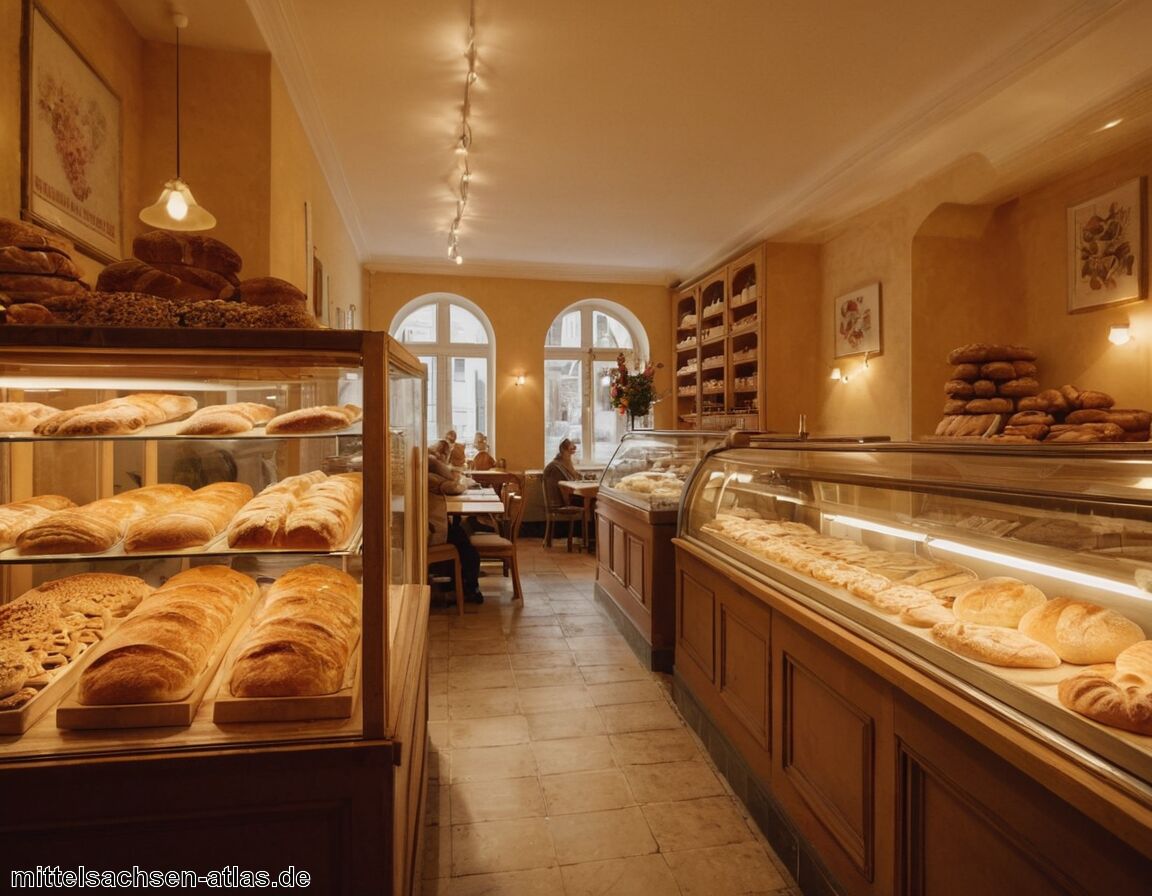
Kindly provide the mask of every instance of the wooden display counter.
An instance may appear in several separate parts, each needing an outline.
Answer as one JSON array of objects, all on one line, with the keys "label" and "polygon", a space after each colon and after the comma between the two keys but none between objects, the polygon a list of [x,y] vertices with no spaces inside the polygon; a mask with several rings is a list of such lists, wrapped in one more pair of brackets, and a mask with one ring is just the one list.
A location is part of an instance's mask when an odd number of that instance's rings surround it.
[{"label": "wooden display counter", "polygon": [[717,560],[689,542],[676,538],[676,700],[807,896],[826,893],[867,894],[1123,894],[1147,892],[1152,875],[1152,810],[1145,794],[1130,790],[1082,765],[1029,732],[1027,723],[957,685],[952,688],[823,614]]}]

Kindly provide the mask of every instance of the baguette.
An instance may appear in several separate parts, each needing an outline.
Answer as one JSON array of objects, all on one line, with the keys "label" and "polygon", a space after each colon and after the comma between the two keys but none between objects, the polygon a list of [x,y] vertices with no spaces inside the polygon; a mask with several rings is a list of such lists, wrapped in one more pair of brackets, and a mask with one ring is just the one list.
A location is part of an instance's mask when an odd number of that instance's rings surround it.
[{"label": "baguette", "polygon": [[362,502],[363,485],[361,473],[345,473],[333,475],[309,488],[285,519],[283,543],[285,547],[304,550],[332,550],[344,546],[350,536]]},{"label": "baguette", "polygon": [[201,408],[184,421],[177,432],[182,435],[223,435],[247,432],[273,418],[276,413],[275,408],[267,405],[249,402],[224,405],[214,405]]},{"label": "baguette", "polygon": [[360,420],[362,416],[362,410],[358,405],[347,404],[340,406],[321,406],[299,409],[276,416],[266,424],[265,431],[269,434],[283,434],[306,433],[342,429]]},{"label": "baguette", "polygon": [[42,421],[58,413],[58,409],[36,402],[2,402],[0,406],[0,432],[31,432]]},{"label": "baguette", "polygon": [[283,544],[284,525],[288,515],[310,487],[326,478],[324,472],[314,471],[310,473],[289,477],[268,487],[242,507],[235,515],[228,527],[228,543],[230,548],[265,548],[278,547]]},{"label": "baguette", "polygon": [[147,516],[132,523],[125,532],[124,547],[126,553],[173,550],[203,546],[220,534],[236,512],[253,496],[252,489],[244,483],[230,482],[217,482],[199,489],[173,507]]},{"label": "baguette", "polygon": [[124,397],[58,412],[40,422],[34,429],[36,435],[77,436],[132,434],[140,431],[146,426],[169,421],[189,414],[196,409],[198,403],[194,398],[170,393],[135,393]]}]

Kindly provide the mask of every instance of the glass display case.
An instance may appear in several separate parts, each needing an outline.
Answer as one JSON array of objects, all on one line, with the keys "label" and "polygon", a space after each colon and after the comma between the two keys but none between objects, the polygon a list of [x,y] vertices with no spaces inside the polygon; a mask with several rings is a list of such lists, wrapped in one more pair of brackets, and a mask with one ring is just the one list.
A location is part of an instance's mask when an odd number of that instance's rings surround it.
[{"label": "glass display case", "polygon": [[893,444],[851,446],[789,443],[713,452],[699,464],[688,486],[680,519],[679,538],[716,563],[760,582],[882,650],[1126,791],[1144,805],[1152,805],[1152,681],[1134,674],[1118,683],[1136,705],[1121,724],[1078,700],[1069,682],[1078,675],[1116,680],[1114,661],[1121,650],[1120,673],[1135,665],[1152,630],[1152,450],[1130,445],[1078,446],[1074,449]]},{"label": "glass display case", "polygon": [[696,465],[706,452],[724,443],[724,433],[675,431],[633,431],[624,435],[600,479],[600,496],[608,495],[617,500],[651,511],[674,511],[678,509],[685,482]]},{"label": "glass display case", "polygon": [[[306,828],[310,788],[323,788],[325,760],[363,747],[365,774],[375,762],[405,778],[405,786],[386,784],[391,806],[400,792],[422,793],[427,622],[424,370],[416,359],[384,333],[345,331],[210,331],[0,327],[0,411],[45,408],[37,418],[8,418],[0,439],[0,514],[5,543],[0,551],[0,635],[28,648],[25,684],[0,690],[0,787],[13,794],[51,788],[53,770],[98,762],[106,786],[76,811],[129,825],[151,774],[177,776],[207,757],[220,786],[179,794],[191,809],[186,826],[176,823],[154,845],[162,854],[181,837],[210,837],[211,820],[235,791],[252,794],[264,785],[236,778],[229,758],[263,750],[262,768],[278,769],[254,803],[280,799],[274,780],[294,780],[301,796],[301,826]],[[144,626],[121,638],[160,598],[154,589],[188,572],[246,583],[226,618],[194,653],[182,631],[177,652],[189,656],[188,690],[122,701],[92,698],[103,652],[138,642],[159,654],[169,642]],[[302,595],[344,588],[348,595],[331,628],[307,616],[317,641],[286,636],[269,648],[307,657],[300,665],[325,670],[327,687],[309,682],[295,692],[243,690],[235,682],[246,640],[268,614],[283,623],[286,611],[268,606],[267,592],[292,573],[311,575]],[[61,515],[99,517],[112,535],[90,549],[34,539],[44,527],[64,525]],[[182,513],[188,526],[213,518],[208,533],[176,544],[132,540],[142,520]],[[239,534],[254,505],[280,489],[275,522],[260,520],[267,540],[246,542]],[[24,615],[30,596],[65,593],[44,633]],[[226,510],[203,514],[190,501],[225,483],[238,496]],[[315,800],[354,801],[383,786],[349,773],[349,793],[314,793]],[[11,507],[42,503],[50,495],[65,502],[10,530]],[[5,825],[35,825],[34,815],[4,814]],[[411,874],[411,856],[395,859],[398,874]],[[335,486],[327,506],[315,490]],[[21,802],[4,801],[13,812],[24,813]],[[402,814],[419,811],[418,798]],[[162,495],[148,504],[141,494]]]}]

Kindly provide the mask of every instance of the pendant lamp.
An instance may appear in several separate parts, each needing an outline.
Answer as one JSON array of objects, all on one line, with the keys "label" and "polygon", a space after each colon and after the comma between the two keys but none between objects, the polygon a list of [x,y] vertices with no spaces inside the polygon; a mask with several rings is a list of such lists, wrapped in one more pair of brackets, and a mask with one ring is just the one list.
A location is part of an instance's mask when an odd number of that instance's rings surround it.
[{"label": "pendant lamp", "polygon": [[182,179],[180,173],[181,134],[180,125],[180,31],[188,25],[188,17],[180,13],[173,13],[173,20],[176,30],[176,177],[166,182],[157,202],[143,209],[139,215],[140,221],[157,228],[176,231],[203,231],[216,227],[216,218],[196,202],[189,187]]}]

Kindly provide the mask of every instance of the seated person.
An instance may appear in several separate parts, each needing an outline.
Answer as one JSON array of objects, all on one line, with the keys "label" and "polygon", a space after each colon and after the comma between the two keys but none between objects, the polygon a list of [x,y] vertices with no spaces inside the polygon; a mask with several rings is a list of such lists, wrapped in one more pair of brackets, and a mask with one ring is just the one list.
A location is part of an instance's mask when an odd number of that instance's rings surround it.
[{"label": "seated person", "polygon": [[492,469],[495,465],[495,460],[489,452],[488,440],[484,434],[478,432],[474,438],[473,446],[476,452],[472,464],[472,469],[479,471],[484,471]]},{"label": "seated person", "polygon": [[560,442],[557,454],[544,469],[543,474],[545,497],[550,507],[559,507],[568,504],[575,506],[583,505],[583,498],[575,495],[566,501],[558,483],[565,480],[578,480],[582,478],[573,461],[578,447],[568,438]]},{"label": "seated person", "polygon": [[462,586],[466,601],[482,604],[484,598],[478,587],[480,557],[467,532],[459,522],[449,519],[445,496],[462,494],[467,488],[467,481],[431,452],[428,459],[428,480],[429,496],[428,505],[429,545],[452,543],[460,554]]}]

